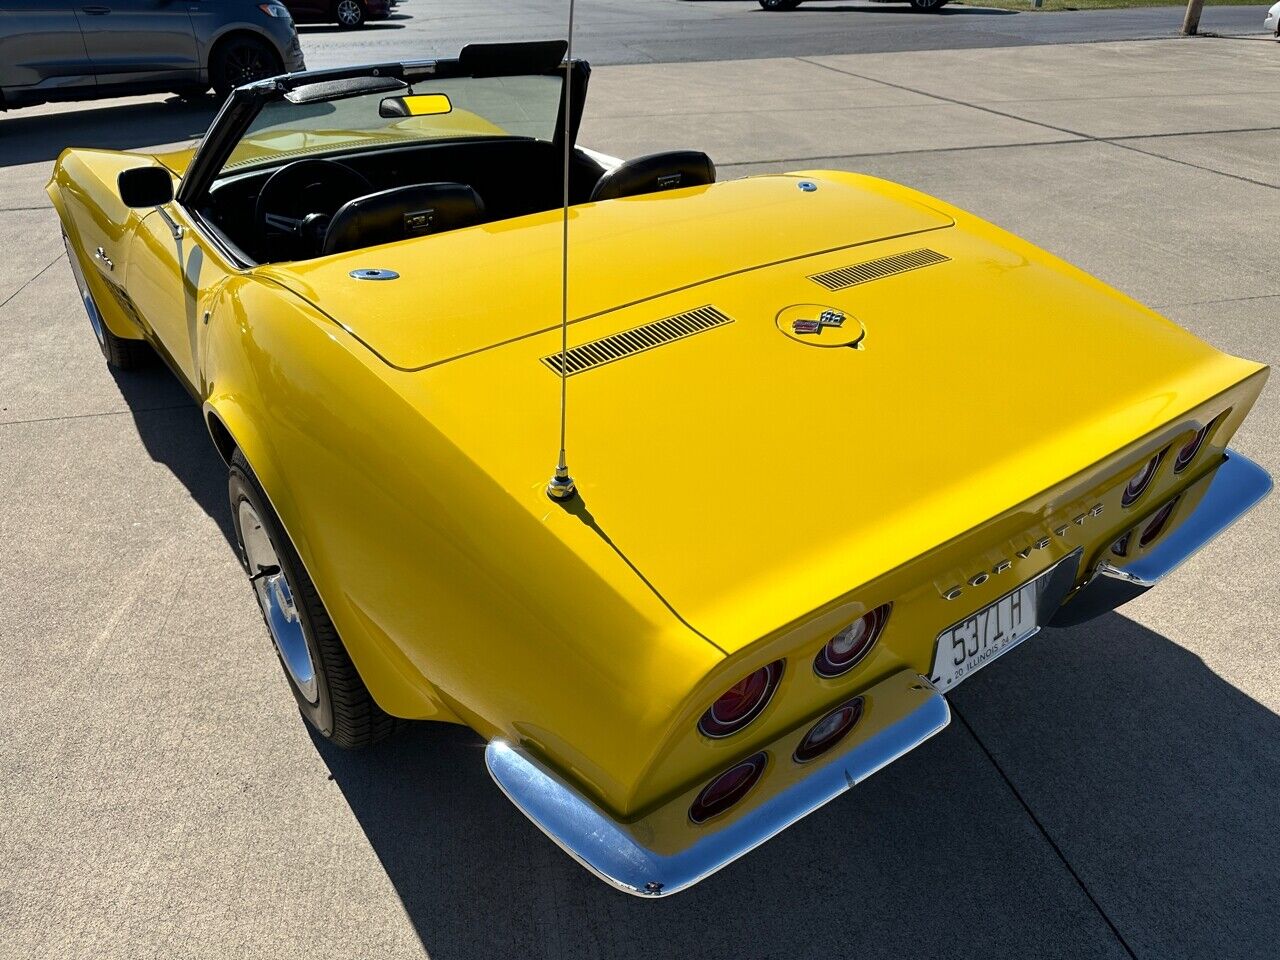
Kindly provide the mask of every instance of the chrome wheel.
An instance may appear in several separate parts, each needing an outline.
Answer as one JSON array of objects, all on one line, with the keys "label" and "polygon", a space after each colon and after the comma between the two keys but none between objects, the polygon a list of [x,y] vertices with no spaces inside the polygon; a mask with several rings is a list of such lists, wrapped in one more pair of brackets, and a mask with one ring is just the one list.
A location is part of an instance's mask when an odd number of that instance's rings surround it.
[{"label": "chrome wheel", "polygon": [[282,568],[280,560],[260,517],[248,500],[241,500],[238,509],[238,521],[245,558],[259,603],[277,651],[297,689],[307,701],[314,704],[318,699],[315,667],[291,586]]},{"label": "chrome wheel", "polygon": [[363,20],[363,11],[358,0],[340,0],[337,6],[337,18],[339,23],[344,26],[359,26]]},{"label": "chrome wheel", "polygon": [[105,348],[106,342],[103,320],[91,293],[77,256],[72,249],[68,238],[64,232],[63,239],[67,254],[82,301],[90,322],[100,346]]}]

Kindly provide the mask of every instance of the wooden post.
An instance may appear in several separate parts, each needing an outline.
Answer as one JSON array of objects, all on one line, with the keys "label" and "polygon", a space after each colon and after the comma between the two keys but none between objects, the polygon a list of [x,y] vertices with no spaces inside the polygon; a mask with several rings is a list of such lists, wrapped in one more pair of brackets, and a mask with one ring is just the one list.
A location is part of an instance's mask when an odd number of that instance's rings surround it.
[{"label": "wooden post", "polygon": [[1188,0],[1182,28],[1182,34],[1189,36],[1197,35],[1203,6],[1203,0]]}]

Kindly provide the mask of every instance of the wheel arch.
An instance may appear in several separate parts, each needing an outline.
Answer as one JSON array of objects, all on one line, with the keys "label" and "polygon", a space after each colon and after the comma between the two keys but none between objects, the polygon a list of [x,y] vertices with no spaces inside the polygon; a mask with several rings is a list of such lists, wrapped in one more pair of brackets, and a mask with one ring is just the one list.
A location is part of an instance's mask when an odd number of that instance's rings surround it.
[{"label": "wheel arch", "polygon": [[273,38],[268,32],[243,23],[234,23],[226,26],[207,43],[203,67],[204,78],[211,84],[213,80],[213,64],[218,53],[229,43],[239,39],[250,39],[263,44],[279,59],[282,72],[286,67],[284,55]]},{"label": "wheel arch", "polygon": [[209,407],[206,411],[206,425],[213,443],[223,462],[229,467],[231,463],[231,459],[238,446],[234,437],[216,410]]}]

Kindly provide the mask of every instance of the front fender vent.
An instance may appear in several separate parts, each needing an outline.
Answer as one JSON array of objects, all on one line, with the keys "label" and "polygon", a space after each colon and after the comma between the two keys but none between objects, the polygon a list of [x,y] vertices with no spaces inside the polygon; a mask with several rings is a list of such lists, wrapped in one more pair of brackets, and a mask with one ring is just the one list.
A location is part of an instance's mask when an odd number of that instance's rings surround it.
[{"label": "front fender vent", "polygon": [[563,355],[559,352],[542,358],[542,362],[558,376],[563,372],[570,376],[733,322],[730,318],[708,304],[693,310],[624,331],[571,348]]},{"label": "front fender vent", "polygon": [[930,249],[922,248],[900,254],[867,261],[811,276],[810,278],[830,291],[842,290],[855,285],[945,262],[951,258]]},{"label": "front fender vent", "polygon": [[107,278],[103,277],[106,286],[113,296],[120,308],[131,321],[141,327],[142,323],[140,315],[133,302],[123,287],[118,285]]}]

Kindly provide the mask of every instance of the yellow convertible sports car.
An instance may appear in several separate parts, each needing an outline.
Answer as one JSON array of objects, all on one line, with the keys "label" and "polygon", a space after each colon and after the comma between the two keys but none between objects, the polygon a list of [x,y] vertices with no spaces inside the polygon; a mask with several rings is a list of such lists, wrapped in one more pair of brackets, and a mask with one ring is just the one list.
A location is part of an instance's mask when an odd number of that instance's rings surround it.
[{"label": "yellow convertible sports car", "polygon": [[[235,90],[196,151],[155,154],[73,149],[59,157],[48,190],[61,218],[74,277],[107,362],[125,369],[160,355],[196,399],[229,472],[230,506],[247,574],[302,714],[342,746],[370,744],[409,718],[467,724],[486,739],[489,772],[517,807],[583,865],[622,890],[648,897],[673,893],[712,873],[946,727],[948,690],[1047,625],[1086,620],[1143,592],[1267,494],[1267,473],[1227,447],[1265,384],[1266,366],[1226,355],[1057,258],[961,210],[907,188],[852,172],[806,171],[717,182],[712,161],[693,150],[617,161],[575,144],[590,68],[556,43],[468,46],[457,58],[288,75]],[[564,387],[575,492],[556,465]]]}]

